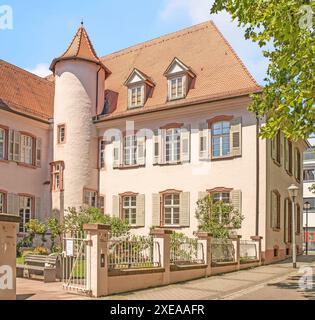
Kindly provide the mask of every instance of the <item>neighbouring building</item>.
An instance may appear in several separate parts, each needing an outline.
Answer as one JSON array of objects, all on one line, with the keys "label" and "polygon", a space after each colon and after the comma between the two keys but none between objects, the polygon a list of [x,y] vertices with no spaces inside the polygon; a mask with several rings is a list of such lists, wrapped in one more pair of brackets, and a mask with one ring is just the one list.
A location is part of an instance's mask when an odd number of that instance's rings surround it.
[{"label": "neighbouring building", "polygon": [[308,139],[311,146],[304,154],[304,203],[308,202],[310,205],[310,210],[304,210],[304,217],[303,219],[304,223],[305,241],[308,241],[308,249],[314,251],[315,249],[315,193],[309,189],[315,184],[315,137]]},{"label": "neighbouring building", "polygon": [[213,23],[208,22],[134,46],[101,58],[97,55],[83,25],[78,30],[66,52],[51,63],[52,75],[45,80],[0,60],[0,211],[22,216],[18,235],[25,234],[25,223],[31,218],[45,219],[52,215],[63,218],[68,208],[85,205],[100,208],[103,212],[128,220],[136,234],[147,234],[152,226],[173,229],[191,235],[199,227],[195,217],[196,201],[209,193],[216,199],[230,203],[245,216],[241,229],[237,231],[245,239],[258,235],[263,237],[263,251],[266,262],[282,259],[291,254],[291,214],[292,206],[287,189],[293,182],[300,187],[297,208],[297,246],[301,253],[303,242],[302,208],[303,204],[302,154],[309,147],[305,141],[290,142],[280,132],[273,141],[258,138],[257,132],[263,123],[247,110],[251,100],[250,95],[262,91],[231,47]]}]

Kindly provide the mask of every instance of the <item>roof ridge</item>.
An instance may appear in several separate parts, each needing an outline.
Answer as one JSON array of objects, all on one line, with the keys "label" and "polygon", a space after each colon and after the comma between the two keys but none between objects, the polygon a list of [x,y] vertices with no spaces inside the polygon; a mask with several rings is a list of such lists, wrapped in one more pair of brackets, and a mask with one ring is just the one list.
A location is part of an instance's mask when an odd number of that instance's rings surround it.
[{"label": "roof ridge", "polygon": [[5,66],[10,67],[10,68],[25,74],[29,76],[31,76],[39,80],[50,84],[51,86],[51,81],[47,80],[46,77],[42,77],[31,72],[18,66],[8,62],[8,61],[1,59],[0,60],[0,65],[2,62]]},{"label": "roof ridge", "polygon": [[211,25],[212,25],[212,20],[208,20],[208,21],[189,27],[157,37],[128,47],[109,54],[104,56],[100,57],[101,60],[112,59],[125,55],[126,55],[132,52],[140,50],[145,47],[148,47],[159,44],[159,43],[175,39],[176,38],[188,35],[189,34],[194,32],[198,32],[207,28]]}]

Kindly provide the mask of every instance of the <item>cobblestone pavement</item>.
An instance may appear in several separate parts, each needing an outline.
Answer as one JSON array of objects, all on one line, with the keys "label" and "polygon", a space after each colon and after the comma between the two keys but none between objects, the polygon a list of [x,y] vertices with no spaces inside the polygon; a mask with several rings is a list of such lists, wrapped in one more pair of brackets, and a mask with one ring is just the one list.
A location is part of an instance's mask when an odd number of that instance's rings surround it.
[{"label": "cobblestone pavement", "polygon": [[[193,300],[211,300],[215,299],[238,300],[259,300],[274,299],[278,300],[289,299],[315,299],[315,278],[310,279],[314,282],[314,289],[305,291],[300,289],[298,284],[300,277],[297,270],[293,270],[291,262],[286,261],[275,264],[231,273],[167,286],[110,296],[102,299],[105,300]],[[27,299],[34,300],[64,300],[89,299],[86,297],[80,296],[64,292],[61,283],[44,284],[41,282],[22,279],[17,279],[17,298],[21,300]],[[298,259],[298,267],[312,267],[315,275],[315,256],[303,256]]]}]

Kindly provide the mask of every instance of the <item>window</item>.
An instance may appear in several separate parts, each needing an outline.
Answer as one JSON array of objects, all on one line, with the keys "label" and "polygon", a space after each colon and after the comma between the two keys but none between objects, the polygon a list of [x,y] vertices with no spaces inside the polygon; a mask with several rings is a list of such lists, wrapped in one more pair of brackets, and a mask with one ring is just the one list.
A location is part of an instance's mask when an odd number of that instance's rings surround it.
[{"label": "window", "polygon": [[213,124],[212,129],[212,156],[215,157],[220,157],[229,156],[230,154],[230,122],[226,121],[222,121],[224,122],[220,122]]},{"label": "window", "polygon": [[26,229],[26,225],[30,220],[32,216],[33,206],[33,197],[27,196],[20,196],[19,199],[19,214],[21,218],[21,221],[19,227],[19,232],[25,233],[27,231]]},{"label": "window", "polygon": [[105,168],[105,155],[106,141],[102,140],[100,140],[99,151],[100,149],[99,153],[100,151],[99,158],[99,167],[101,168]]},{"label": "window", "polygon": [[288,171],[291,175],[292,173],[292,169],[293,165],[292,154],[293,149],[292,142],[290,141],[288,141]]},{"label": "window", "polygon": [[7,159],[7,153],[6,149],[7,143],[7,137],[6,130],[0,128],[0,160],[4,160]]},{"label": "window", "polygon": [[84,192],[84,204],[88,205],[88,206],[93,208],[97,208],[97,195],[98,195],[96,191],[85,189]]},{"label": "window", "polygon": [[224,193],[214,193],[212,194],[213,198],[214,201],[216,202],[221,201],[228,204],[229,202],[230,204],[230,193],[226,192],[222,192]]},{"label": "window", "polygon": [[143,86],[132,87],[134,88],[129,88],[129,108],[135,108],[143,106],[144,102],[144,86],[142,85]]},{"label": "window", "polygon": [[295,177],[299,182],[301,179],[301,156],[300,152],[296,147],[295,152]]},{"label": "window", "polygon": [[302,220],[301,212],[301,208],[299,204],[297,204],[296,207],[296,233],[299,234],[300,234],[301,230],[301,218]]},{"label": "window", "polygon": [[123,212],[122,213],[123,219],[127,222],[132,226],[135,226],[137,222],[136,220],[137,216],[137,197],[135,196],[124,196],[122,199],[122,208]]},{"label": "window", "polygon": [[272,156],[273,160],[274,160],[279,164],[281,164],[281,134],[282,133],[278,132],[272,141]]},{"label": "window", "polygon": [[21,137],[21,162],[26,164],[33,165],[33,155],[34,141],[33,137],[25,135],[22,134]]},{"label": "window", "polygon": [[6,201],[7,201],[6,197],[6,193],[2,192],[0,192],[0,214],[2,213],[6,213],[7,210],[6,205]]},{"label": "window", "polygon": [[64,190],[63,181],[63,176],[64,166],[63,162],[56,162],[51,164],[51,168],[52,182],[51,181],[52,187],[52,191],[62,191]]},{"label": "window", "polygon": [[280,209],[281,203],[280,205],[281,197],[278,191],[272,191],[271,196],[271,228],[276,229],[280,229],[280,213],[281,207]]},{"label": "window", "polygon": [[137,163],[137,137],[135,136],[126,136],[124,139],[124,165],[129,166],[138,164]]},{"label": "window", "polygon": [[286,198],[284,204],[284,242],[287,243],[291,243],[292,239],[292,201],[288,198]]},{"label": "window", "polygon": [[180,99],[185,97],[185,90],[184,88],[185,76],[181,76],[181,77],[174,78],[169,80],[169,99],[171,100]]},{"label": "window", "polygon": [[164,207],[164,225],[167,226],[179,226],[180,222],[180,194],[176,193],[177,194],[168,194],[164,195],[163,203]]},{"label": "window", "polygon": [[63,123],[62,125],[58,125],[58,133],[57,131],[58,137],[58,144],[64,144],[66,141],[66,127]]},{"label": "window", "polygon": [[181,156],[180,152],[181,146],[181,129],[177,128],[175,129],[170,129],[166,130],[165,141],[165,162],[168,163],[175,163],[180,161]]},{"label": "window", "polygon": [[304,182],[314,182],[315,180],[315,166],[314,168],[306,169],[304,171]]}]

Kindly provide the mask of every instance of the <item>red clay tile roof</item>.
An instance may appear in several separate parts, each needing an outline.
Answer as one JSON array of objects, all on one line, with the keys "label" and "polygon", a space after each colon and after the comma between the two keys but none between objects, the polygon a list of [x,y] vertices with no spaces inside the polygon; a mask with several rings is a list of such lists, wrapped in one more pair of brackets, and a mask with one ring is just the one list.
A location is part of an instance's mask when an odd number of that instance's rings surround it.
[{"label": "red clay tile roof", "polygon": [[[261,87],[256,82],[228,43],[213,23],[211,21],[137,45],[101,58],[101,60],[112,73],[105,82],[106,94],[111,106],[109,118],[124,115],[139,113],[155,109],[159,109],[183,103],[190,103],[242,95],[261,91]],[[163,74],[175,57],[184,63],[196,73],[195,81],[186,98],[175,102],[167,102],[167,79]],[[135,110],[127,110],[127,88],[123,85],[135,67],[150,77],[155,84],[152,96],[147,101],[143,108]]]},{"label": "red clay tile roof", "polygon": [[50,67],[50,70],[54,71],[56,63],[63,60],[79,59],[96,63],[100,65],[105,68],[98,57],[91,42],[87,33],[82,23],[69,46],[67,50],[58,58],[54,59]]},{"label": "red clay tile roof", "polygon": [[51,82],[10,64],[0,59],[0,100],[11,109],[40,119],[47,120],[53,117],[54,84]]}]

